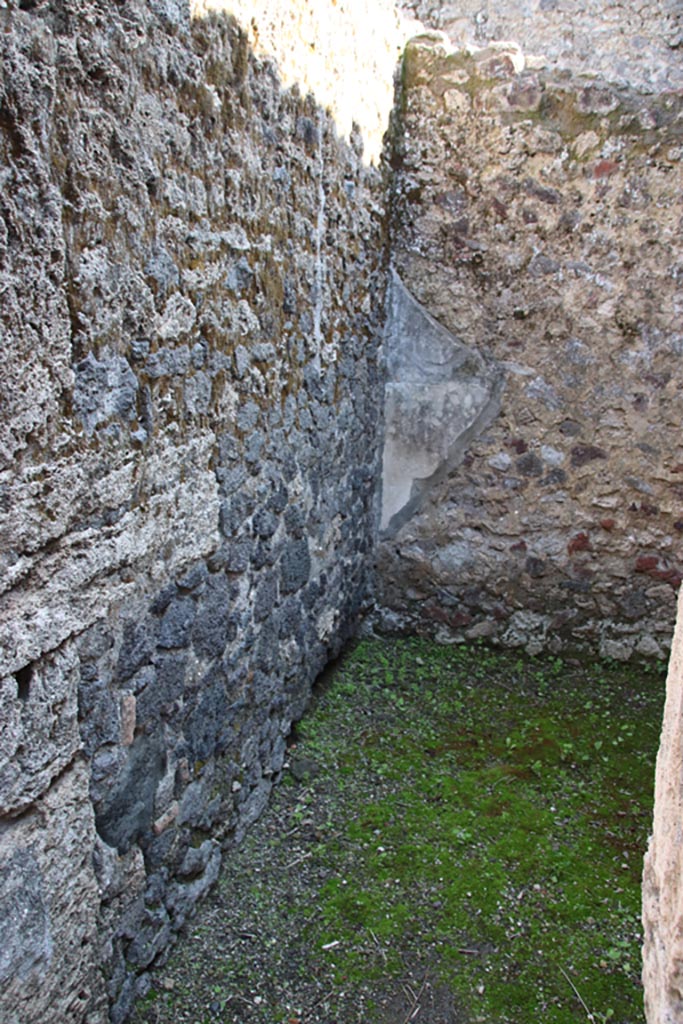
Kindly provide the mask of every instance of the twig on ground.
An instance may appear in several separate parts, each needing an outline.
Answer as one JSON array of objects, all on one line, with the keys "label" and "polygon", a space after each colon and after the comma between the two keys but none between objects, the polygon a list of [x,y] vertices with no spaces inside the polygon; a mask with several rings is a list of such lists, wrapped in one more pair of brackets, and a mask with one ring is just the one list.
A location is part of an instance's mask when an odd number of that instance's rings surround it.
[{"label": "twig on ground", "polygon": [[314,1010],[318,1005],[333,996],[335,992],[335,988],[333,988],[319,996],[318,998],[313,1001],[310,1007],[310,1011]]},{"label": "twig on ground", "polygon": [[311,857],[313,853],[309,851],[301,855],[290,862],[285,866],[284,870],[288,870],[294,866]]},{"label": "twig on ground", "polygon": [[420,1010],[419,1002],[427,983],[427,975],[425,975],[417,995],[414,995],[414,1001],[402,1023],[403,1024],[410,1024],[411,1021],[415,1019]]},{"label": "twig on ground", "polygon": [[233,1000],[237,1000],[246,1004],[251,1007],[255,1005],[252,1001],[240,995],[235,993],[229,995],[226,1001],[229,1002]]},{"label": "twig on ground", "polygon": [[587,1016],[587,1018],[590,1022],[594,1022],[595,1018],[587,1006],[580,993],[575,985],[569,976],[565,971],[562,966],[558,964],[559,969],[572,989],[584,1010]]},{"label": "twig on ground", "polygon": [[386,963],[387,959],[386,951],[380,943],[377,937],[372,929],[368,929],[371,936],[373,940],[385,963]]}]

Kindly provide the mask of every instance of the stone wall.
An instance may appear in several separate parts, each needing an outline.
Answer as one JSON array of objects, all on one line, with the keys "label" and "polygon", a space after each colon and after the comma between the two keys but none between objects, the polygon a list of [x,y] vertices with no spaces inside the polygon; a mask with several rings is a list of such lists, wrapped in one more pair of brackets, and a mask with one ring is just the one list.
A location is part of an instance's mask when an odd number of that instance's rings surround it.
[{"label": "stone wall", "polygon": [[530,71],[517,47],[500,45],[464,54],[436,33],[410,43],[405,61],[401,135],[395,154],[393,258],[396,272],[389,309],[387,435],[385,454],[385,535],[380,558],[384,626],[430,630],[445,639],[486,637],[532,651],[587,645],[610,657],[661,656],[671,635],[676,589],[681,580],[683,453],[680,434],[683,406],[681,273],[683,109],[680,93],[646,94],[563,73]]},{"label": "stone wall", "polygon": [[[383,297],[384,216],[380,174],[363,159],[363,133],[353,124],[345,142],[331,117],[302,87],[283,90],[274,63],[255,55],[237,22],[218,10],[193,19],[184,0],[35,0],[0,4],[0,242],[3,348],[0,492],[0,885],[3,926],[0,1015],[7,1024],[79,1022],[123,1021],[146,975],[217,874],[223,852],[260,812],[284,761],[288,730],[307,704],[315,676],[354,628],[368,600],[368,562],[376,526],[379,313]],[[374,43],[391,75],[396,54],[396,17],[387,3],[387,37]],[[354,11],[335,3],[338,49],[358,36]],[[346,59],[345,72],[361,83],[369,72]]]},{"label": "stone wall", "polygon": [[537,70],[542,67],[591,74],[603,81],[650,91],[660,91],[683,87],[683,62],[680,55],[683,42],[683,10],[678,0],[648,0],[642,3],[631,0],[445,0],[400,0],[400,6],[422,20],[426,26],[444,31],[456,47],[484,47],[495,41],[513,41],[520,45]]},{"label": "stone wall", "polygon": [[681,832],[683,817],[683,735],[681,729],[683,705],[683,589],[679,595],[677,620],[668,671],[666,700],[659,753],[657,758],[653,831],[645,861],[643,880],[643,982],[647,1024],[670,1024],[683,1017],[683,952],[681,918],[683,874],[683,844]]}]

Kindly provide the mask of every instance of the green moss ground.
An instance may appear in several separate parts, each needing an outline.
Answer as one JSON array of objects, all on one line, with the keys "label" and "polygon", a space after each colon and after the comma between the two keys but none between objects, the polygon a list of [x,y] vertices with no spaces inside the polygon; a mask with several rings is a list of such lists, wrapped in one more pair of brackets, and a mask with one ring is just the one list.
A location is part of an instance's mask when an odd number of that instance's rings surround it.
[{"label": "green moss ground", "polygon": [[[643,1024],[640,972],[640,877],[651,817],[654,765],[664,694],[662,671],[524,658],[479,647],[443,647],[417,640],[365,640],[343,658],[321,687],[313,707],[298,727],[287,773],[263,822],[229,862],[218,892],[226,936],[211,999],[196,998],[211,1012],[175,1019],[346,1024],[477,1022],[484,1024],[573,1024],[584,1021]],[[228,941],[235,930],[258,937],[259,954]],[[165,1020],[159,1013],[138,1019]]]}]

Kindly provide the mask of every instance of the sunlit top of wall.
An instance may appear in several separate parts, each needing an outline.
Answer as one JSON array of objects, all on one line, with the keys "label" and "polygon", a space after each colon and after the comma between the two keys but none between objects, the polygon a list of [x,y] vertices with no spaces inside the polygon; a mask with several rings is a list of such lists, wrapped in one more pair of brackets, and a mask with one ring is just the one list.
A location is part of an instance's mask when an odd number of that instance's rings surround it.
[{"label": "sunlit top of wall", "polygon": [[419,25],[398,13],[392,0],[191,0],[192,17],[201,17],[218,10],[234,15],[247,34],[256,55],[274,58],[285,88],[297,83],[303,93],[311,92],[322,106],[329,109],[335,120],[339,134],[349,138],[354,122],[362,132],[365,161],[377,163],[393,102],[393,75],[405,41],[419,29]]},{"label": "sunlit top of wall", "polygon": [[683,88],[683,61],[680,56],[683,43],[683,3],[678,0],[497,0],[397,0],[397,5],[423,20],[426,26],[445,31],[457,49],[473,44],[482,47],[494,40],[517,40],[526,54],[534,54],[536,65],[596,76],[606,81],[649,91]]}]

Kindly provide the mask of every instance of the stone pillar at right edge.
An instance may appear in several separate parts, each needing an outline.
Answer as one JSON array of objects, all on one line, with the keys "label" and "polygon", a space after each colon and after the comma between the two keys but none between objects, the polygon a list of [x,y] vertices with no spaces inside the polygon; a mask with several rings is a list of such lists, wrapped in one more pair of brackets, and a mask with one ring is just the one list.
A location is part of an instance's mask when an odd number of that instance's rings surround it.
[{"label": "stone pillar at right edge", "polygon": [[644,865],[643,888],[643,977],[645,1012],[648,1024],[681,1024],[683,1020],[683,587],[679,593],[677,619],[669,664],[665,707],[656,770],[653,829]]}]

